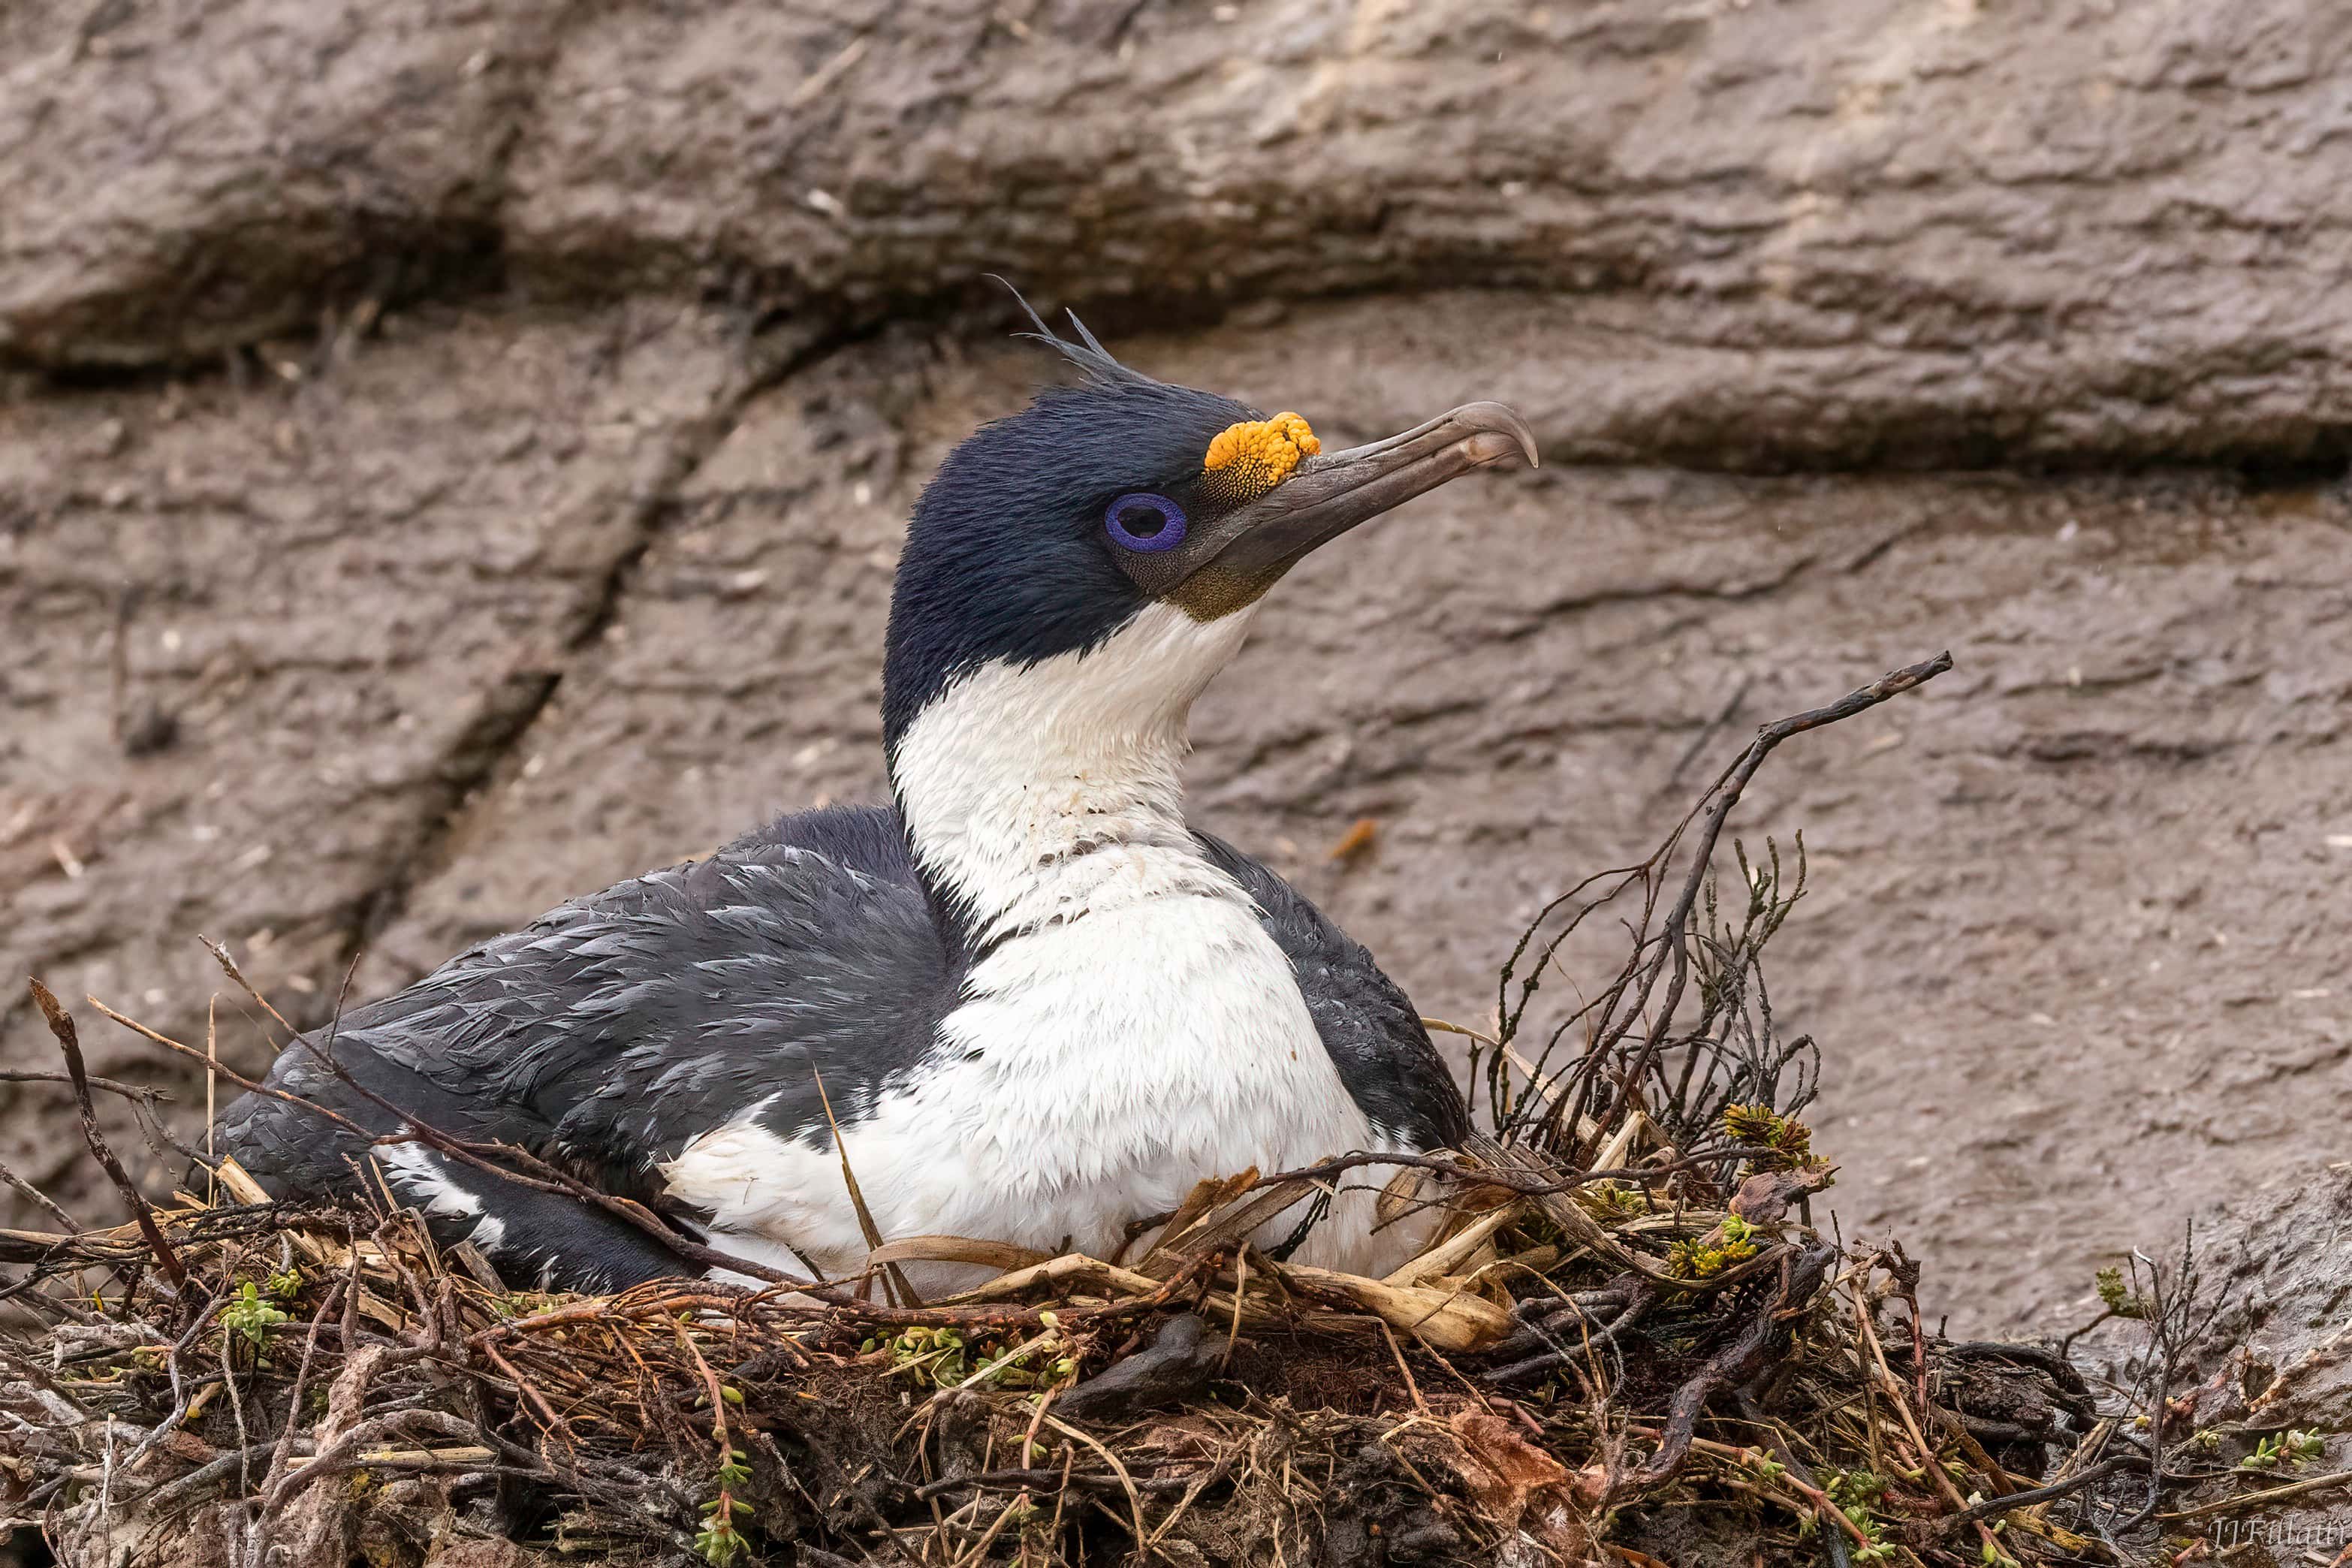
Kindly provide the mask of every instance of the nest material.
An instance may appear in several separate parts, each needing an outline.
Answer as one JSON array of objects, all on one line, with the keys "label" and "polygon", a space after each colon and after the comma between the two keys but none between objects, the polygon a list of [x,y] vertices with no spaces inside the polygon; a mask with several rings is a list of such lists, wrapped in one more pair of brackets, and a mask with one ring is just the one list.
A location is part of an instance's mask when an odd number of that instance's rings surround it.
[{"label": "nest material", "polygon": [[[1128,1267],[1075,1256],[1028,1262],[952,1300],[893,1308],[668,1281],[604,1299],[509,1291],[476,1255],[438,1251],[413,1215],[260,1204],[184,1206],[157,1215],[190,1280],[174,1293],[151,1266],[136,1227],[8,1243],[52,1280],[69,1268],[114,1276],[113,1290],[47,1302],[62,1321],[7,1345],[5,1405],[21,1442],[6,1498],[73,1563],[236,1563],[242,1542],[291,1547],[296,1563],[410,1562],[466,1536],[666,1559],[760,1557],[777,1547],[929,1563],[1123,1557],[1139,1540],[1174,1562],[1486,1560],[1517,1549],[1577,1563],[1656,1535],[1663,1511],[1696,1509],[1772,1551],[1826,1527],[1864,1557],[1886,1543],[1947,1542],[1960,1498],[2035,1485],[2078,1386],[2033,1366],[1920,1352],[1909,1317],[1885,1325],[1906,1275],[1899,1256],[1843,1258],[1785,1213],[1825,1172],[1763,1172],[1716,1202],[1687,1174],[1527,1194],[1460,1178],[1450,1237],[1385,1282],[1282,1265],[1222,1237],[1284,1187],[1207,1186],[1196,1218]],[[972,1255],[944,1240],[893,1247],[896,1259]],[[2083,1543],[2023,1510],[2015,1524],[2072,1552]],[[1744,1255],[1700,1277],[1690,1243]]]},{"label": "nest material", "polygon": [[[582,1552],[654,1562],[1075,1563],[1693,1563],[2061,1560],[2103,1550],[2060,1519],[2118,1464],[2084,1380],[2063,1356],[2029,1347],[1947,1344],[1926,1333],[1900,1247],[1839,1249],[1806,1224],[1806,1204],[1833,1175],[1801,1120],[1819,1058],[1777,1032],[1756,959],[1802,889],[1802,858],[1738,858],[1743,888],[1726,906],[1708,874],[1724,816],[1780,741],[1884,701],[1946,668],[1939,659],[1764,730],[1649,861],[1587,882],[1540,913],[1506,965],[1495,1027],[1467,1034],[1489,1131],[1445,1158],[1348,1157],[1306,1171],[1207,1181],[1130,1258],[1044,1257],[954,1237],[880,1244],[858,1279],[753,1290],[679,1279],[598,1299],[518,1291],[471,1248],[438,1249],[414,1214],[278,1202],[225,1163],[212,1201],[151,1209],[104,1147],[65,1010],[50,1005],[91,1143],[135,1215],[111,1231],[0,1234],[21,1325],[0,1337],[0,1510],[73,1564],[390,1564]],[[1250,1245],[1346,1183],[1380,1185],[1382,1219],[1436,1204],[1445,1215],[1431,1249],[1384,1280],[1287,1265]],[[1529,1005],[1589,915],[1615,904],[1634,943],[1612,982],[1538,1033]],[[915,1301],[896,1266],[920,1258],[989,1266],[994,1279],[948,1300]],[[415,1131],[443,1152],[563,1185],[572,1179],[513,1152]]]}]

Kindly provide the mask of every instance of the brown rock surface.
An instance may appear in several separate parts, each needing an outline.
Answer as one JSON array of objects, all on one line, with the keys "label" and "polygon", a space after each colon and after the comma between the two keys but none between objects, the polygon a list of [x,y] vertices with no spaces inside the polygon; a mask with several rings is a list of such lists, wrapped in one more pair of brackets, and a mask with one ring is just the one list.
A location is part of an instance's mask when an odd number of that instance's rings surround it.
[{"label": "brown rock surface", "polygon": [[[1778,950],[1782,1016],[1824,1041],[1832,1098],[1818,1143],[1849,1170],[1832,1197],[1848,1229],[1900,1228],[1957,1322],[2039,1321],[2085,1294],[2094,1262],[2225,1189],[2318,1160],[2352,1090],[2352,509],[2334,477],[2347,450],[2347,20],[2320,7],[2069,6],[2043,13],[1855,0],[1689,5],[1112,5],[373,6],[174,3],[0,15],[0,974],[36,972],[198,1036],[214,979],[194,934],[226,937],[280,1000],[320,1016],[353,951],[371,994],[572,893],[708,848],[765,813],[876,789],[880,622],[900,520],[937,456],[1044,369],[966,315],[986,269],[1099,310],[1143,367],[1306,412],[1328,437],[1381,433],[1473,395],[1527,411],[1552,466],[1454,488],[1297,572],[1200,715],[1195,811],[1323,898],[1434,1014],[1482,1016],[1493,961],[1540,895],[1645,848],[1744,730],[1948,645],[1959,668],[1920,697],[1784,750],[1738,821],[1749,838],[1805,829],[1815,889]],[[0,1110],[0,1160],[38,1179],[69,1157],[44,1090]],[[0,1055],[47,1061],[22,1006],[0,998]],[[1380,837],[1344,866],[1325,852],[1360,816]],[[239,1017],[225,1048],[251,1066],[266,1055]],[[142,1053],[92,1028],[118,1071]]]},{"label": "brown rock surface", "polygon": [[1701,462],[2338,456],[2352,413],[2339,365],[2352,335],[2332,296],[2344,279],[2351,108],[2335,87],[2352,51],[2352,19],[2295,0],[2237,6],[2070,5],[2026,12],[1899,0],[1433,5],[1284,0],[1226,7],[1113,0],[844,5],[792,10],[728,0],[685,5],[176,4],[18,20],[0,121],[14,175],[0,239],[0,347],[40,363],[139,363],[188,358],[353,300],[426,287],[461,258],[493,251],[535,284],[589,294],[714,286],[773,304],[869,317],[911,301],[964,297],[992,269],[1062,296],[1208,305],[1469,281],[1546,291],[1634,382],[1602,447]]},{"label": "brown rock surface", "polygon": [[[615,572],[644,542],[654,508],[709,433],[732,374],[730,353],[705,319],[655,303],[588,322],[427,312],[357,353],[269,347],[261,383],[62,394],[18,404],[0,437],[0,596],[12,645],[0,683],[0,973],[39,973],[68,999],[94,991],[199,1044],[217,974],[194,934],[232,939],[272,992],[311,1017],[326,1010],[349,952],[457,802],[529,727],[573,649],[605,616]],[[30,1106],[7,1121],[0,1159],[37,1181],[78,1157]],[[21,991],[0,996],[10,1060],[52,1056]],[[111,1029],[90,1030],[93,1071],[138,1070],[157,1054]],[[228,1010],[233,1043],[250,1031]]]},{"label": "brown rock surface", "polygon": [[132,365],[191,360],[315,321],[321,307],[415,289],[439,268],[496,247],[501,157],[519,130],[561,0],[481,5],[430,0],[393,7],[346,0],[110,0],[100,5],[14,7],[0,32],[0,356],[75,365]]},{"label": "brown rock surface", "polygon": [[[2305,1563],[2317,1547],[2333,1555],[2352,1532],[2352,1503],[2340,1482],[2352,1421],[2352,1331],[2347,1331],[2347,1300],[2352,1294],[2352,1167],[2338,1161],[2261,1190],[2233,1194],[2218,1220],[2197,1236],[2200,1279],[2172,1393],[2177,1414],[2207,1437],[2194,1452],[2202,1470],[2169,1506],[2190,1516],[2168,1527],[2168,1552],[2203,1537],[2217,1555],[2257,1568]],[[2102,1326],[2086,1345],[2115,1361],[2119,1379],[2144,1387],[2149,1335],[2139,1322]],[[2321,1440],[2318,1451],[2264,1459],[2259,1447],[2289,1431]],[[2179,1253],[2179,1237],[2158,1256],[2169,1277]],[[2279,1494],[2250,1507],[2244,1500],[2263,1491]]]},{"label": "brown rock surface", "polygon": [[2238,1243],[2205,1263],[2207,1300],[2221,1310],[2194,1350],[2200,1378],[2231,1371],[2215,1390],[2200,1391],[2200,1421],[2209,1425],[2216,1414],[2260,1433],[2293,1427],[2336,1437],[2352,1428],[2352,1336],[2347,1336],[2347,1297],[2352,1294],[2352,1277],[2347,1277],[2347,1216],[2352,1216],[2352,1169],[2338,1162],[2316,1178],[2242,1195],[2230,1205],[2227,1229]]}]

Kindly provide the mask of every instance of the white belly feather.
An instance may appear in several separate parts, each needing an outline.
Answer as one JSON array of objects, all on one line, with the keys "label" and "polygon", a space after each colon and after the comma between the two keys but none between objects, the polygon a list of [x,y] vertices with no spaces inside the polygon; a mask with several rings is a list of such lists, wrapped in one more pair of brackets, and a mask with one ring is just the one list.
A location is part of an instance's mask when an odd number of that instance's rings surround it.
[{"label": "white belly feather", "polygon": [[[945,1233],[1108,1258],[1119,1251],[1129,1221],[1173,1209],[1197,1181],[1255,1167],[1265,1173],[1383,1144],[1339,1081],[1281,954],[1245,907],[1189,898],[1132,907],[1004,945],[973,973],[975,996],[944,1023],[940,1053],[911,1081],[885,1093],[877,1115],[842,1130],[850,1167],[885,1239]],[[713,1212],[714,1243],[792,1268],[787,1245],[832,1275],[855,1272],[868,1251],[833,1152],[780,1139],[746,1117],[694,1142],[667,1169],[672,1194]],[[1409,1225],[1372,1237],[1369,1193],[1344,1193],[1296,1258],[1355,1272],[1386,1273],[1412,1251]],[[963,1270],[912,1269],[925,1291],[967,1282]],[[1267,1226],[1261,1246],[1282,1241],[1305,1211],[1295,1210]]]},{"label": "white belly feather", "polygon": [[[925,872],[968,901],[992,947],[971,972],[930,1058],[906,1080],[887,1085],[875,1115],[841,1130],[849,1164],[885,1239],[943,1233],[1111,1257],[1131,1220],[1172,1209],[1200,1179],[1298,1167],[1351,1151],[1390,1148],[1349,1097],[1316,1031],[1289,966],[1243,889],[1202,855],[1181,818],[1177,784],[1191,700],[1242,640],[1249,613],[1202,625],[1170,605],[1153,605],[1099,647],[1025,666],[989,665],[961,679],[917,716],[894,748],[894,783]],[[795,1270],[794,1250],[833,1275],[861,1268],[868,1250],[834,1153],[761,1130],[757,1108],[691,1142],[664,1171],[671,1195],[712,1213],[716,1244]],[[1371,1235],[1371,1194],[1389,1172],[1354,1172],[1297,1260],[1378,1275],[1402,1264],[1426,1226],[1408,1223]],[[1303,1208],[1268,1225],[1261,1246],[1286,1237]],[[971,1275],[931,1270],[930,1290]]]}]

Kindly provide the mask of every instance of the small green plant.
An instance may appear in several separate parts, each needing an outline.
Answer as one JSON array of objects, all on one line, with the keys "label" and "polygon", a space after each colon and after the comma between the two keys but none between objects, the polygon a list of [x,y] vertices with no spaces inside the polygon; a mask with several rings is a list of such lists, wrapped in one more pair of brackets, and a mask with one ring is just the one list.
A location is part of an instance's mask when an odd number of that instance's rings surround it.
[{"label": "small green plant", "polygon": [[281,1304],[290,1303],[301,1288],[302,1280],[299,1271],[289,1267],[270,1276],[263,1289],[265,1293],[274,1300]]},{"label": "small green plant", "polygon": [[1727,1135],[1742,1144],[1759,1146],[1771,1152],[1756,1163],[1761,1169],[1810,1169],[1825,1163],[1811,1151],[1811,1128],[1794,1117],[1781,1114],[1764,1104],[1733,1104],[1726,1108],[1722,1120]]},{"label": "small green plant", "polygon": [[1633,1217],[1646,1213],[1650,1205],[1644,1194],[1637,1188],[1612,1181],[1585,1184],[1577,1190],[1577,1200],[1590,1212],[1603,1219]]},{"label": "small green plant", "polygon": [[2252,1453],[2239,1462],[2241,1469],[2264,1469],[2283,1467],[2294,1469],[2322,1456],[2325,1445],[2325,1435],[2302,1429],[2290,1429],[2264,1437]]},{"label": "small green plant", "polygon": [[704,1559],[717,1568],[724,1568],[744,1553],[747,1546],[731,1516],[734,1511],[750,1512],[750,1505],[723,1494],[703,1507],[705,1521],[696,1538],[696,1549]]},{"label": "small green plant", "polygon": [[[1003,1388],[1034,1388],[1070,1381],[1078,1372],[1077,1359],[1053,1332],[1028,1345],[1009,1345],[992,1337],[969,1342],[953,1329],[918,1327],[887,1337],[870,1337],[862,1343],[863,1352],[888,1351],[892,1372],[905,1372],[916,1384],[949,1389],[970,1382],[977,1373],[982,1382]],[[1047,1320],[1048,1331],[1056,1325]]]},{"label": "small green plant", "polygon": [[[695,1542],[698,1552],[715,1568],[725,1568],[747,1552],[747,1546],[735,1523],[736,1515],[751,1513],[751,1506],[733,1497],[734,1490],[749,1483],[748,1456],[743,1450],[729,1446],[716,1476],[719,1489],[716,1498],[700,1508],[705,1519]],[[724,1436],[725,1427],[716,1426],[713,1435]]]},{"label": "small green plant", "polygon": [[220,1310],[220,1321],[231,1334],[243,1337],[257,1351],[265,1346],[269,1332],[273,1328],[289,1321],[289,1315],[270,1301],[263,1299],[255,1282],[248,1279],[243,1283],[240,1294],[231,1298]]},{"label": "small green plant", "polygon": [[1668,1272],[1679,1279],[1706,1279],[1718,1275],[1727,1268],[1754,1257],[1758,1249],[1753,1226],[1737,1215],[1729,1215],[1710,1234],[1719,1238],[1712,1243],[1703,1239],[1676,1241],[1669,1246],[1667,1257]]},{"label": "small green plant", "polygon": [[971,1374],[970,1350],[961,1335],[951,1329],[917,1326],[886,1338],[867,1338],[862,1348],[866,1352],[887,1350],[892,1372],[906,1372],[916,1384],[949,1387],[961,1383]]},{"label": "small green plant", "polygon": [[2133,1321],[2144,1320],[2147,1314],[2147,1303],[2140,1295],[2127,1289],[2120,1268],[2112,1266],[2098,1270],[2096,1276],[2097,1293],[2107,1311],[2115,1317]]},{"label": "small green plant", "polygon": [[1855,1549],[1852,1555],[1857,1563],[1875,1563],[1891,1560],[1895,1554],[1895,1545],[1884,1538],[1882,1522],[1875,1517],[1874,1505],[1885,1494],[1885,1483],[1879,1476],[1867,1469],[1829,1472],[1823,1477],[1822,1489],[1867,1543]]}]

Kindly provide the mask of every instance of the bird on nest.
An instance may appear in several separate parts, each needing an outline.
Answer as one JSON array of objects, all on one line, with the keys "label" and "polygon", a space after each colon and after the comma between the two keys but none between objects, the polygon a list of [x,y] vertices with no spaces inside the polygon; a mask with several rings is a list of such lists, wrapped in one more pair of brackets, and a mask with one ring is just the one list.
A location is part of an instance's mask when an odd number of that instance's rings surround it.
[{"label": "bird on nest", "polygon": [[[1382,441],[1327,453],[1304,419],[1150,378],[1118,363],[1073,315],[1074,342],[1030,314],[1034,335],[1076,373],[956,447],[918,500],[897,573],[887,637],[882,717],[891,804],[788,815],[701,860],[620,883],[478,946],[279,1056],[268,1086],[341,1113],[343,1125],[282,1099],[247,1094],[222,1120],[222,1148],[279,1196],[360,1192],[368,1162],[446,1245],[469,1239],[511,1279],[603,1291],[683,1270],[660,1239],[572,1196],[507,1182],[415,1139],[407,1119],[467,1142],[515,1145],[611,1193],[640,1200],[709,1247],[799,1279],[855,1274],[871,1250],[843,1163],[884,1238],[943,1234],[1114,1258],[1138,1222],[1171,1212],[1202,1177],[1301,1168],[1347,1152],[1423,1152],[1457,1146],[1470,1131],[1465,1102],[1406,997],[1361,948],[1266,865],[1186,825],[1179,785],[1192,703],[1240,648],[1264,595],[1308,552],[1469,470],[1537,459],[1527,424],[1499,403],[1470,403]],[[1277,1217],[1255,1241],[1308,1263],[1380,1276],[1418,1250],[1426,1224],[1375,1225],[1373,1180],[1343,1184],[1316,1224]],[[969,1265],[908,1269],[926,1292],[962,1282]]]}]

